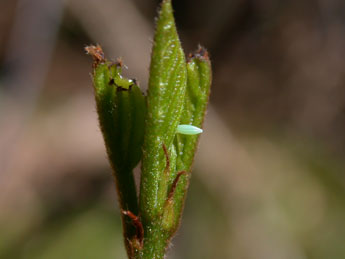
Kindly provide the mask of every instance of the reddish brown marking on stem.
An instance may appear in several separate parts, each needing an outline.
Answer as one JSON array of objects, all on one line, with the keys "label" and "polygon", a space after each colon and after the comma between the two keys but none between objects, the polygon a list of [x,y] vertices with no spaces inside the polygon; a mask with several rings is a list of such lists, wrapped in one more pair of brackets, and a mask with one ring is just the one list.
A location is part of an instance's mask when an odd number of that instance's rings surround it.
[{"label": "reddish brown marking on stem", "polygon": [[170,161],[168,152],[167,148],[165,144],[162,145],[166,159],[166,167],[164,172],[167,174],[168,174],[170,167]]},{"label": "reddish brown marking on stem", "polygon": [[183,174],[187,174],[189,172],[184,171],[180,171],[182,172],[179,172],[174,180],[174,182],[172,184],[171,189],[168,195],[167,201],[170,202],[172,199],[177,186],[178,182],[180,178]]},{"label": "reddish brown marking on stem", "polygon": [[135,215],[130,211],[122,211],[123,214],[127,216],[132,220],[134,225],[136,228],[136,237],[138,240],[141,246],[143,245],[144,233],[144,229],[141,221],[139,217]]}]

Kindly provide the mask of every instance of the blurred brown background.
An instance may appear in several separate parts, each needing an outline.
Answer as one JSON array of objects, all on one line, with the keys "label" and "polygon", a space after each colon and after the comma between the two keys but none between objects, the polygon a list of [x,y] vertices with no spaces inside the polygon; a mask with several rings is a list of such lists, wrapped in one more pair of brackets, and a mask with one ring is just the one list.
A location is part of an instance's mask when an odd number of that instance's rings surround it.
[{"label": "blurred brown background", "polygon": [[[186,53],[193,51],[199,43],[208,48],[213,63],[214,77],[210,107],[196,162],[181,228],[168,258],[291,259],[345,259],[345,253],[345,49],[345,2],[341,0],[265,0],[187,0],[183,1],[173,0],[177,24]],[[0,0],[0,258],[125,258],[119,217],[114,188],[97,121],[90,76],[92,59],[84,54],[84,45],[100,42],[109,58],[122,57],[129,68],[125,75],[139,80],[142,88],[146,89],[155,15],[159,1],[140,0]]]}]

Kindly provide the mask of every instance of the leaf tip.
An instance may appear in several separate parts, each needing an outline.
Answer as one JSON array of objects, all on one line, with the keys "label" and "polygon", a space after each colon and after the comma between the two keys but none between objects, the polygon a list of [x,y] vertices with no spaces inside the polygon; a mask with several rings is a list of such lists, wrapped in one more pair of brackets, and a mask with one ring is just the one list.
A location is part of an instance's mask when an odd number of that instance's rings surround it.
[{"label": "leaf tip", "polygon": [[90,45],[85,47],[84,49],[86,52],[86,54],[91,55],[93,58],[94,62],[94,66],[95,68],[98,64],[103,63],[106,61],[105,56],[104,58],[104,53],[100,45],[98,44],[96,45]]},{"label": "leaf tip", "polygon": [[203,60],[208,61],[210,60],[208,51],[207,50],[207,49],[200,45],[199,45],[197,50],[194,52],[189,54],[188,58],[188,62],[189,62],[193,59],[199,59]]}]

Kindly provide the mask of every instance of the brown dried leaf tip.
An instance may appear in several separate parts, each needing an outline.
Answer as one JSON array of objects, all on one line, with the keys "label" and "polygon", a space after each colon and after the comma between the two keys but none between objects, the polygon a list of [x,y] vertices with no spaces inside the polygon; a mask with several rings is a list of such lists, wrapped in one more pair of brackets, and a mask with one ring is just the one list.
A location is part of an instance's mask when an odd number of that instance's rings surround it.
[{"label": "brown dried leaf tip", "polygon": [[[116,64],[120,66],[121,67],[125,66],[124,65],[122,57],[120,57],[116,59]],[[125,67],[126,69],[128,68],[126,67]]]},{"label": "brown dried leaf tip", "polygon": [[85,47],[86,54],[91,55],[93,58],[95,63],[97,64],[103,62],[105,62],[104,53],[100,45],[98,43],[96,46],[92,45],[88,46]]},{"label": "brown dried leaf tip", "polygon": [[199,45],[197,50],[193,53],[190,53],[188,56],[189,60],[193,58],[197,58],[207,60],[209,60],[209,56],[208,52],[205,48],[200,45]]}]

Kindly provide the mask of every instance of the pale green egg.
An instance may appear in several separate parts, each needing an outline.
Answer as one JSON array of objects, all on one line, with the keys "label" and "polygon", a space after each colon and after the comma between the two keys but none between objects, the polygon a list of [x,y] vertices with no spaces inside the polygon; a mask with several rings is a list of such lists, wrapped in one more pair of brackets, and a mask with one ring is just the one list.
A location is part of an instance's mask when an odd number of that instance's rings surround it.
[{"label": "pale green egg", "polygon": [[194,135],[199,134],[203,132],[203,130],[195,126],[189,125],[178,125],[177,129],[177,133],[188,135]]}]

